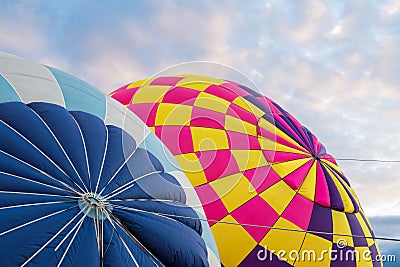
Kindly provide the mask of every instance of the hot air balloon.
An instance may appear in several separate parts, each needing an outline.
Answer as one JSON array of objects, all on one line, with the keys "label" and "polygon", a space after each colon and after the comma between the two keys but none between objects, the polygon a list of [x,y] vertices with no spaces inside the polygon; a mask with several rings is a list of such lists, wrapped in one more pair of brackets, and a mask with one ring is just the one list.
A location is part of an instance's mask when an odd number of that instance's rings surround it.
[{"label": "hot air balloon", "polygon": [[[199,219],[206,218],[196,193],[183,173],[176,168],[176,162],[170,153],[160,141],[139,118],[119,103],[83,81],[54,68],[36,64],[10,54],[0,53],[0,238],[0,266],[204,266],[219,265],[219,261],[211,232],[208,225]],[[200,220],[189,220],[185,217],[196,218]]]},{"label": "hot air balloon", "polygon": [[[151,78],[131,83],[114,91],[111,96],[129,108],[142,119],[172,152],[194,187],[202,203],[219,251],[222,266],[381,266],[381,262],[372,260],[377,258],[379,252],[372,229],[348,180],[335,161],[315,135],[274,101],[241,84],[221,79],[195,75],[178,75]],[[358,260],[344,255],[361,255]]]}]

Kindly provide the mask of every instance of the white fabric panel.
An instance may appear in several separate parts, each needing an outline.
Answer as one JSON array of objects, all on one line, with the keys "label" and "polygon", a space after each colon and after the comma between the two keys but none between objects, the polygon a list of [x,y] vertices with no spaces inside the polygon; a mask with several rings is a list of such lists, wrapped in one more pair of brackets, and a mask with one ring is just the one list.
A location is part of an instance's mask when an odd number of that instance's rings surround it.
[{"label": "white fabric panel", "polygon": [[64,97],[60,88],[54,77],[48,69],[43,66],[26,60],[16,56],[0,52],[0,72],[17,92],[21,99],[24,103],[39,102],[44,102],[53,103],[65,107]]},{"label": "white fabric panel", "polygon": [[215,253],[211,250],[209,246],[207,246],[208,257],[208,261],[210,265],[210,267],[220,267],[221,265],[219,258],[215,255]]},{"label": "white fabric panel", "polygon": [[109,96],[106,96],[106,110],[105,125],[113,125],[121,128],[131,135],[136,141],[138,146],[147,136],[151,131],[136,115],[120,103]]}]

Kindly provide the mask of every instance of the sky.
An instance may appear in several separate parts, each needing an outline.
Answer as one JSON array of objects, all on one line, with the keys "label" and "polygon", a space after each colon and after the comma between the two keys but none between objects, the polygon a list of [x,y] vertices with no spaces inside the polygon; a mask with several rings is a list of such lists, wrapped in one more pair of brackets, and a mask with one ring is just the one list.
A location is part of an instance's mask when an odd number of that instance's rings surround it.
[{"label": "sky", "polygon": [[[332,1],[292,1],[232,1],[224,0],[164,1],[48,0],[38,1],[2,0],[0,4],[0,50],[61,69],[91,83],[106,94],[130,82],[160,73],[191,71],[237,81],[258,89],[290,112],[313,132],[325,145],[329,153],[339,158],[399,160],[400,138],[400,1],[346,1],[342,0]],[[400,237],[400,175],[400,163],[339,161],[339,165],[348,177],[373,225],[377,235]],[[400,243],[381,242],[382,253],[396,253],[400,261]],[[204,62],[174,66],[184,62]]]}]

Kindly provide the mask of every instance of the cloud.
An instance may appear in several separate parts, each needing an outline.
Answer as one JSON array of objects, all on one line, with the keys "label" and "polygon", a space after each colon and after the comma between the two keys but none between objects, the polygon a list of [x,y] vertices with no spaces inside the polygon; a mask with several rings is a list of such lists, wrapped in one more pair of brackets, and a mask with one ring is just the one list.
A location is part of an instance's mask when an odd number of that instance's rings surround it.
[{"label": "cloud", "polygon": [[11,2],[2,7],[0,19],[0,23],[2,26],[0,29],[0,41],[2,50],[17,53],[20,55],[31,55],[43,50],[45,47],[45,40],[46,36],[43,36],[41,32],[47,23],[44,18],[39,16],[35,11],[35,6],[34,1],[22,1],[20,2]]}]

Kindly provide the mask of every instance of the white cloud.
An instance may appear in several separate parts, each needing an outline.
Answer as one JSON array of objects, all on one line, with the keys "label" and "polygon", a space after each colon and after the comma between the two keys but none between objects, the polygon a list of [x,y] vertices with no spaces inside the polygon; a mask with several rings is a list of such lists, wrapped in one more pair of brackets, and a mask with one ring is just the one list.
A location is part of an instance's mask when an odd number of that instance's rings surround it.
[{"label": "white cloud", "polygon": [[39,51],[44,50],[46,41],[42,31],[43,31],[46,24],[45,19],[35,12],[35,1],[24,1],[12,3],[2,9],[0,19],[0,46],[2,50],[17,53],[21,56],[28,56],[36,53]]}]

